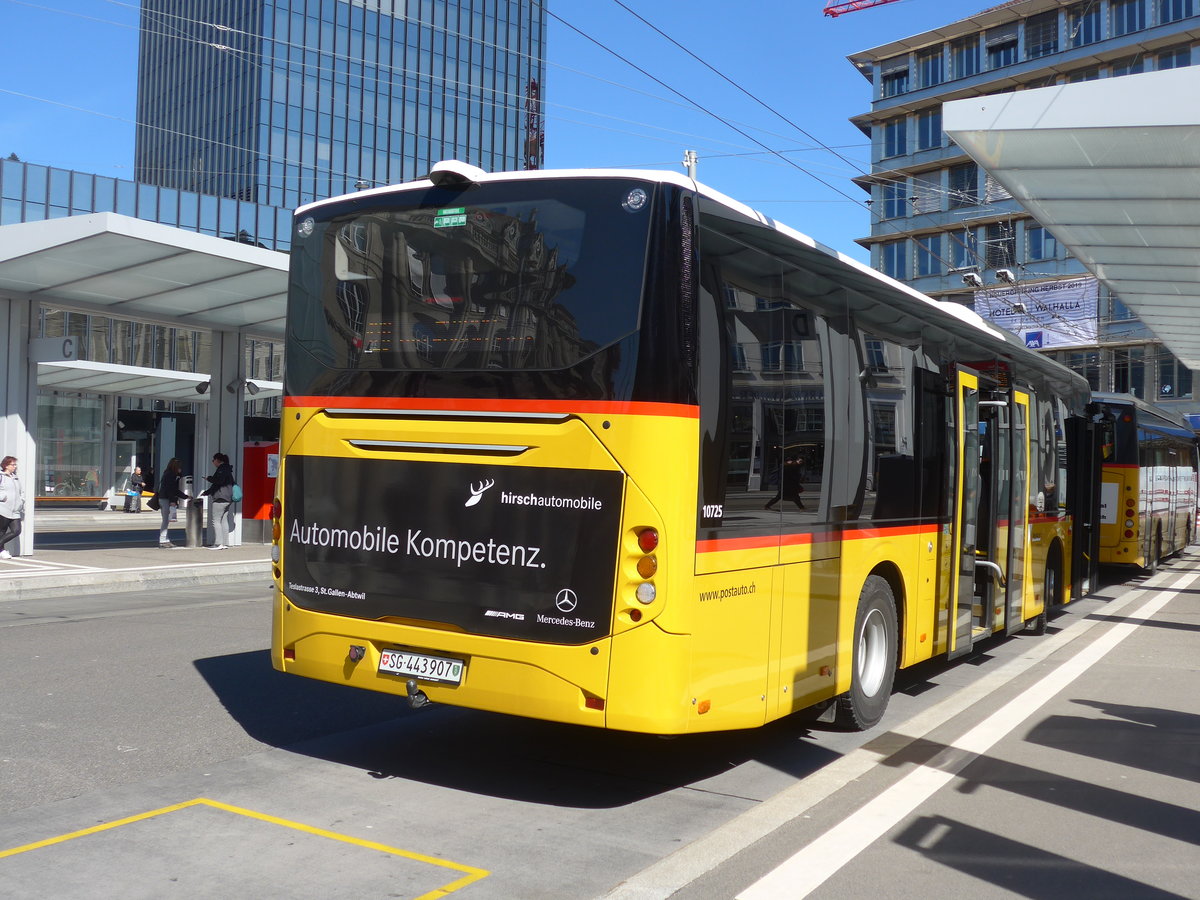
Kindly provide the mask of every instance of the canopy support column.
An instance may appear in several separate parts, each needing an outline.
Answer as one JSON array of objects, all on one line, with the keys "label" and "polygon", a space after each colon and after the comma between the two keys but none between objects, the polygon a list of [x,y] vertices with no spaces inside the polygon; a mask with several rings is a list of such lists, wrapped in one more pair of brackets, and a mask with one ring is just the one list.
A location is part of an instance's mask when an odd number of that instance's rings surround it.
[{"label": "canopy support column", "polygon": [[28,343],[35,306],[30,298],[18,295],[0,296],[0,351],[4,352],[0,365],[0,458],[10,455],[17,457],[19,465],[18,476],[25,490],[26,507],[22,533],[18,542],[20,555],[32,555],[35,511],[34,497],[38,474],[36,451],[37,385],[37,366],[30,359]]}]

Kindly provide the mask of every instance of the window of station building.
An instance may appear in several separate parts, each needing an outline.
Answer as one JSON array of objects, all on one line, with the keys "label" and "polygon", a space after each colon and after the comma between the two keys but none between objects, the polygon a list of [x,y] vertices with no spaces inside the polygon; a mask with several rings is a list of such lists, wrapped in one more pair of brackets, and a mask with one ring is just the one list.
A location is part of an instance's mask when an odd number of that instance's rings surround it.
[{"label": "window of station building", "polygon": [[1141,346],[1113,350],[1113,390],[1118,393],[1127,393],[1145,399],[1145,351]]},{"label": "window of station building", "polygon": [[985,33],[985,46],[987,54],[987,67],[989,71],[1015,64],[1018,60],[1018,23],[1012,23],[990,29]]},{"label": "window of station building", "polygon": [[1004,200],[1011,199],[1012,195],[1006,187],[989,173],[985,176],[984,199],[985,203],[993,203]]},{"label": "window of station building", "polygon": [[1098,42],[1103,38],[1102,27],[1103,21],[1101,4],[1095,0],[1086,0],[1070,8],[1067,13],[1067,23],[1071,47],[1079,47]]},{"label": "window of station building", "polygon": [[1158,22],[1162,24],[1176,21],[1193,16],[1196,8],[1195,0],[1157,0]]},{"label": "window of station building", "polygon": [[1138,317],[1115,295],[1109,295],[1109,321],[1124,321],[1133,320]]},{"label": "window of station building", "polygon": [[1050,260],[1059,258],[1059,244],[1053,235],[1043,227],[1039,225],[1028,225],[1025,230],[1026,240],[1027,260],[1033,261],[1044,260]]},{"label": "window of station building", "polygon": [[30,493],[38,497],[98,497],[114,485],[102,484],[100,473],[103,456],[103,442],[104,400],[96,395],[49,393],[40,393],[37,400],[37,452],[39,459],[39,480]]},{"label": "window of station building", "polygon": [[908,276],[906,245],[905,240],[880,243],[880,269],[884,274],[901,281],[906,280]]},{"label": "window of station building", "polygon": [[1031,90],[1055,85],[1057,82],[1057,74],[1051,74],[1040,78],[1032,79],[1021,86],[1021,90]]},{"label": "window of station building", "polygon": [[1062,360],[1066,366],[1080,375],[1087,380],[1091,391],[1102,391],[1100,377],[1100,363],[1099,352],[1095,350],[1068,352]]},{"label": "window of station building", "polygon": [[1112,0],[1110,7],[1112,18],[1112,36],[1120,36],[1146,29],[1146,17],[1145,0]]},{"label": "window of station building", "polygon": [[985,229],[985,267],[990,268],[1011,268],[1015,263],[1015,237],[1011,223],[1005,222],[998,222],[987,225]]},{"label": "window of station building", "polygon": [[889,158],[903,155],[908,152],[907,127],[907,117],[899,117],[883,123],[883,135],[882,158]]},{"label": "window of station building", "polygon": [[907,184],[904,180],[899,182],[886,183],[881,186],[881,214],[884,219],[903,217],[908,213]]},{"label": "window of station building", "polygon": [[95,210],[93,206],[94,200],[93,195],[95,183],[95,176],[83,173],[73,172],[71,178],[71,209],[72,215],[89,213]]},{"label": "window of station building", "polygon": [[965,228],[960,231],[952,231],[948,233],[948,239],[951,251],[950,255],[952,266],[957,270],[978,268],[979,264],[979,255],[978,236],[975,229]]},{"label": "window of station building", "polygon": [[1118,77],[1133,74],[1139,74],[1145,71],[1145,57],[1140,53],[1135,56],[1129,57],[1114,61],[1111,65],[1111,76]]},{"label": "window of station building", "polygon": [[917,128],[917,147],[920,151],[943,147],[942,112],[940,106],[938,109],[927,111],[918,115],[916,120]]},{"label": "window of station building", "polygon": [[935,171],[914,176],[912,191],[912,211],[914,215],[937,212],[941,210],[943,192],[941,187],[942,171]]},{"label": "window of station building", "polygon": [[1166,50],[1159,53],[1156,59],[1156,70],[1163,70],[1184,67],[1191,65],[1191,49],[1186,46]]},{"label": "window of station building", "polygon": [[1159,399],[1179,399],[1190,398],[1193,392],[1192,383],[1192,371],[1179,361],[1165,348],[1161,348],[1158,357],[1158,374],[1157,395]]},{"label": "window of station building", "polygon": [[951,209],[978,205],[979,201],[978,166],[974,163],[967,163],[954,166],[949,169],[949,182],[948,186]]},{"label": "window of station building", "polygon": [[938,85],[945,81],[945,66],[943,48],[939,47],[919,53],[917,57],[917,69],[919,86],[923,88]]},{"label": "window of station building", "polygon": [[974,35],[969,37],[954,41],[951,45],[951,62],[952,76],[957,79],[971,76],[980,73],[980,52],[978,36]]},{"label": "window of station building", "polygon": [[915,251],[915,271],[918,276],[926,276],[941,275],[943,271],[942,252],[942,236],[941,233],[917,237],[914,241]]},{"label": "window of station building", "polygon": [[909,81],[910,73],[908,56],[905,55],[882,61],[880,65],[880,75],[881,97],[886,98],[905,93],[909,90]]},{"label": "window of station building", "polygon": [[1032,16],[1025,21],[1025,55],[1027,59],[1034,59],[1057,53],[1059,48],[1058,33],[1059,23],[1058,10],[1054,10]]}]

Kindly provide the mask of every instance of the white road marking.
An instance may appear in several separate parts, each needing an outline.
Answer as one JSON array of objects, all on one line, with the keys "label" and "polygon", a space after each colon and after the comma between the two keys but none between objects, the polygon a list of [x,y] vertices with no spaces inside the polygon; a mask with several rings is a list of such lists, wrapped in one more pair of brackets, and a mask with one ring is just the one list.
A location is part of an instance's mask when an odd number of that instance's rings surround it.
[{"label": "white road marking", "polygon": [[1200,578],[1198,572],[1182,576],[1166,590],[1151,598],[1126,620],[1112,625],[1111,629],[948,746],[927,763],[921,765],[738,895],[738,900],[797,900],[811,893],[867,847],[913,812],[916,808],[1098,662],[1177,595],[1178,591]]},{"label": "white road marking", "polygon": [[1095,617],[1077,619],[1058,632],[1030,642],[1028,651],[885,733],[731,820],[725,825],[696,840],[638,873],[605,895],[605,900],[660,900],[696,880],[788,822],[800,816],[850,782],[872,770],[880,760],[922,738],[1105,621],[1104,617],[1114,616],[1145,597],[1145,591],[1138,588],[1107,604]]}]

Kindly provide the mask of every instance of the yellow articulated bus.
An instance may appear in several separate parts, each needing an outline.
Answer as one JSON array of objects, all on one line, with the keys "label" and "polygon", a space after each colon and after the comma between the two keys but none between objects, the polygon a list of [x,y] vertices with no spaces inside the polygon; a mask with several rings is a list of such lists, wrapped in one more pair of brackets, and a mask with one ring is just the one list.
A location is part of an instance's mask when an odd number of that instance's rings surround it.
[{"label": "yellow articulated bus", "polygon": [[1100,563],[1132,565],[1156,572],[1160,561],[1179,552],[1193,541],[1197,510],[1197,445],[1195,432],[1186,419],[1127,394],[1094,394],[1093,400],[1099,425],[1102,454],[1102,476],[1100,506]]},{"label": "yellow articulated bus", "polygon": [[1045,608],[1077,596],[1091,576],[1075,525],[1093,514],[1093,440],[1086,382],[961,306],[938,303],[679,174],[637,171],[485,172],[448,161],[420,181],[310,204],[296,213],[290,285],[281,471],[275,507],[273,665],[287,673],[434,702],[598,727],[664,734],[753,727],[814,706],[847,728],[869,728],[883,716],[896,668],[967,653],[980,640],[1044,622]]}]

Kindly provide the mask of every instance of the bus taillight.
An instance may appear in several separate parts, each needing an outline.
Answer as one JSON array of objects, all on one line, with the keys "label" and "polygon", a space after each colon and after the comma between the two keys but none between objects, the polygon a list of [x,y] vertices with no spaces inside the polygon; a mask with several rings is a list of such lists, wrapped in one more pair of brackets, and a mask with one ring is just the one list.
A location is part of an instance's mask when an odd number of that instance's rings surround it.
[{"label": "bus taillight", "polygon": [[282,510],[281,502],[279,498],[274,498],[271,507],[271,518],[274,520],[278,520],[281,518]]},{"label": "bus taillight", "polygon": [[639,576],[647,580],[636,587],[635,596],[640,603],[647,605],[653,602],[656,597],[656,589],[653,583],[649,581],[657,572],[658,564],[657,558],[653,554],[659,544],[659,535],[656,528],[648,527],[638,532],[637,537],[638,548],[646,555],[637,561],[636,569]]}]

